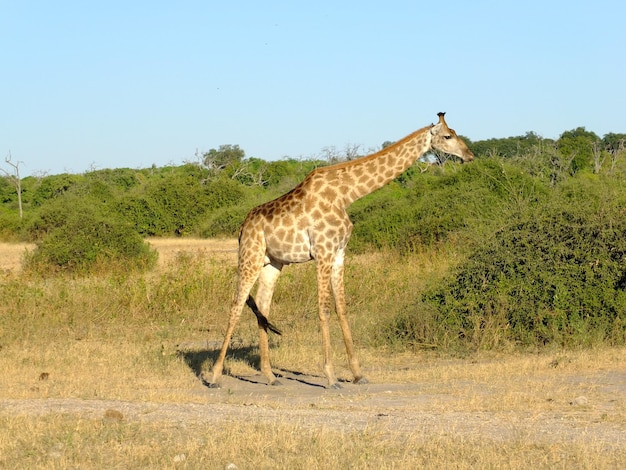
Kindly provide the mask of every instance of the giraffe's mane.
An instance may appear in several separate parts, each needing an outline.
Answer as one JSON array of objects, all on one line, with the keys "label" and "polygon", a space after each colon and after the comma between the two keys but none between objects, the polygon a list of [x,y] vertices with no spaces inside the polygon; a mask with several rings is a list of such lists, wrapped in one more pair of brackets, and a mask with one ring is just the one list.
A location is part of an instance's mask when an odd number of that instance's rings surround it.
[{"label": "giraffe's mane", "polygon": [[348,161],[342,162],[336,164],[318,168],[319,170],[326,169],[339,169],[351,166],[358,162],[361,163],[374,159],[380,156],[393,151],[398,147],[402,145],[424,131],[433,128],[434,124],[429,125],[417,130],[392,144],[372,154]]}]

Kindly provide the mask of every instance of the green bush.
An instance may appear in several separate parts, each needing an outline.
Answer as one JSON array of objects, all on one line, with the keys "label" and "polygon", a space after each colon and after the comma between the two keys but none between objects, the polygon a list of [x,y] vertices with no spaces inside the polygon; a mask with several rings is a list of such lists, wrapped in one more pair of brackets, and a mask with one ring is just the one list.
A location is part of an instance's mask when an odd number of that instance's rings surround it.
[{"label": "green bush", "polygon": [[364,251],[368,249],[392,248],[403,253],[410,253],[446,240],[460,233],[466,238],[479,239],[507,220],[509,214],[535,203],[547,194],[542,183],[500,158],[480,159],[468,165],[447,164],[443,168],[433,167],[431,171],[415,175],[404,183],[408,190],[396,181],[355,203],[349,211],[355,226],[351,248],[357,251]]},{"label": "green bush", "polygon": [[95,209],[83,206],[77,208],[37,243],[36,249],[26,257],[25,268],[33,272],[42,273],[62,271],[83,274],[87,274],[111,265],[121,266],[125,269],[144,269],[154,266],[158,254],[144,242],[140,235],[128,225],[113,218],[105,218],[98,214]]},{"label": "green bush", "polygon": [[84,206],[85,200],[74,196],[65,196],[57,198],[38,209],[36,215],[29,219],[26,230],[29,239],[33,241],[40,241],[53,231],[65,225],[66,221],[72,216],[76,209]]},{"label": "green bush", "polygon": [[0,240],[15,240],[19,238],[20,229],[23,223],[19,216],[18,210],[0,207]]},{"label": "green bush", "polygon": [[129,196],[122,199],[118,204],[117,209],[124,219],[133,226],[136,232],[143,236],[147,237],[170,234],[175,229],[171,225],[168,216],[164,212],[162,205],[149,198],[142,196]]},{"label": "green bush", "polygon": [[243,201],[246,195],[242,186],[235,181],[223,178],[211,181],[205,184],[202,189],[202,198],[207,209],[216,209],[218,208],[232,206]]},{"label": "green bush", "polygon": [[[536,206],[534,210],[519,214],[476,249],[444,283],[429,292],[412,307],[409,317],[417,318],[424,305],[437,309],[437,321],[446,327],[448,334],[472,348],[488,348],[509,344],[531,346],[554,344],[562,346],[586,346],[598,343],[623,344],[626,338],[626,220],[623,213],[624,197],[608,183],[588,181],[578,178],[558,190],[550,202]],[[427,340],[442,342],[440,337]],[[412,341],[419,342],[420,338],[414,337]]]},{"label": "green bush", "polygon": [[406,195],[407,191],[397,183],[393,182],[388,185],[358,201],[348,209],[354,228],[350,244],[350,249],[359,252],[363,252],[372,247],[377,248],[396,246],[400,236],[399,232],[404,224],[410,217],[411,210]]},{"label": "green bush", "polygon": [[149,185],[141,192],[137,192],[124,196],[118,204],[118,210],[124,217],[142,236],[166,236],[196,233],[213,211],[223,207],[228,207],[241,202],[245,196],[245,192],[240,184],[229,179],[220,179],[204,182],[198,181],[195,175],[175,175],[157,180]]},{"label": "green bush", "polygon": [[31,199],[34,206],[41,206],[53,199],[63,195],[78,184],[83,181],[83,176],[65,173],[63,174],[48,176],[42,179],[40,183],[34,188],[32,196],[28,199]]},{"label": "green bush", "polygon": [[106,169],[89,172],[85,174],[85,179],[89,181],[97,181],[109,186],[112,190],[127,191],[139,184],[140,180],[138,171],[136,170],[125,168],[119,168],[117,169]]},{"label": "green bush", "polygon": [[211,213],[210,217],[201,225],[198,231],[199,236],[205,238],[226,236],[229,237],[237,237],[241,226],[247,214],[251,208],[246,205],[219,209]]}]

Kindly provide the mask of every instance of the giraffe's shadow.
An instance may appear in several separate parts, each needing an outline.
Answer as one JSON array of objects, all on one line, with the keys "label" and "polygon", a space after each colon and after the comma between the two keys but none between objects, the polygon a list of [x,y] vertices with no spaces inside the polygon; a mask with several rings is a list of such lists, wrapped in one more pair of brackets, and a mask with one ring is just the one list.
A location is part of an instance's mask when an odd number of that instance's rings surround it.
[{"label": "giraffe's shadow", "polygon": [[[196,377],[206,384],[202,378],[202,373],[208,370],[207,364],[213,365],[217,359],[221,346],[215,342],[205,343],[184,343],[177,346],[177,356],[182,359]],[[251,367],[259,371],[260,367],[260,358],[258,346],[248,345],[241,343],[236,343],[229,346],[228,353],[229,358],[246,363]],[[308,375],[301,372],[282,368],[278,368],[273,371],[282,381],[295,382],[308,386],[324,388],[325,377]],[[258,384],[265,383],[265,379],[260,376],[245,376],[233,374],[228,370],[224,370],[224,374],[244,382]],[[348,381],[339,378],[340,383]]]},{"label": "giraffe's shadow", "polygon": [[[219,354],[221,344],[205,343],[201,345],[195,344],[180,344],[177,348],[177,354],[198,378],[203,372],[207,370],[204,364],[214,364]],[[230,344],[228,351],[228,357],[248,364],[252,367],[258,369],[260,359],[258,346],[239,344]],[[225,371],[229,376],[228,371]]]}]

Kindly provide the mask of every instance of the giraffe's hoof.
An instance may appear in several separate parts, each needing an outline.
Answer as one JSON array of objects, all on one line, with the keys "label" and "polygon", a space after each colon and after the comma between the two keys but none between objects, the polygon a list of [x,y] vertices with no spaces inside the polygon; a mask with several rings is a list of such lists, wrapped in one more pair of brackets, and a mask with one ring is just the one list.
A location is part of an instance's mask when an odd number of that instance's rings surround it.
[{"label": "giraffe's hoof", "polygon": [[364,385],[369,384],[369,380],[367,378],[363,377],[359,377],[354,380],[354,383],[358,385]]},{"label": "giraffe's hoof", "polygon": [[202,373],[198,375],[198,377],[203,385],[207,386],[209,388],[220,388],[220,387],[219,383],[215,380],[213,378],[210,374]]},{"label": "giraffe's hoof", "polygon": [[268,384],[271,386],[280,386],[284,385],[280,381],[276,379],[276,380],[273,381]]}]

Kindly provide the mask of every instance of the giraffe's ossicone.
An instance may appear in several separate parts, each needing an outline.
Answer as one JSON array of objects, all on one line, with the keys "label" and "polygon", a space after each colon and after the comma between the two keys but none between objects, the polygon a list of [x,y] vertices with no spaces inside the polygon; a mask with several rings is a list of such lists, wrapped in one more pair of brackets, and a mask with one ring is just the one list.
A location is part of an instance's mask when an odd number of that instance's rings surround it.
[{"label": "giraffe's ossicone", "polygon": [[[259,327],[260,368],[270,384],[279,384],[272,370],[269,358],[268,330],[276,330],[268,321],[273,292],[283,266],[315,260],[317,269],[318,303],[323,344],[324,370],[329,387],[339,388],[332,364],[329,322],[332,298],[342,331],[350,367],[355,383],[366,383],[354,350],[351,331],[347,320],[343,278],[345,249],[352,231],[352,225],[346,210],[351,203],[390,182],[411,166],[421,156],[434,149],[459,157],[464,162],[472,161],[475,157],[461,138],[445,124],[444,113],[439,113],[439,123],[422,128],[383,150],[365,157],[313,170],[303,181],[287,194],[252,209],[241,226],[239,240],[238,277],[237,291],[231,309],[223,344],[210,376],[203,379],[210,387],[217,387],[222,373],[226,354],[234,329],[247,302],[257,316]],[[249,295],[255,283],[257,283],[256,303]]]}]

